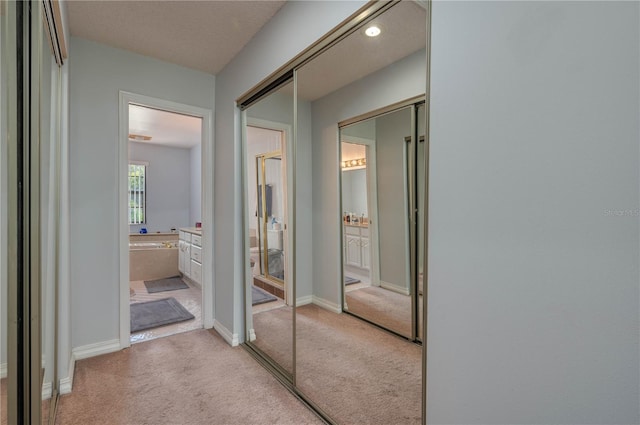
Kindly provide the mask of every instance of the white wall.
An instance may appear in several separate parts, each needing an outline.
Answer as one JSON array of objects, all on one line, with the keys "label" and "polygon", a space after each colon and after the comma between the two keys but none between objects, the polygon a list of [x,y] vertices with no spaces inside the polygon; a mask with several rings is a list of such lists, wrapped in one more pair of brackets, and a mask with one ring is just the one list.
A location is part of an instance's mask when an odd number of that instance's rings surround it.
[{"label": "white wall", "polygon": [[[146,223],[141,225],[130,225],[130,232],[137,233],[143,226],[151,233],[162,231],[166,232],[173,228],[193,226],[190,220],[190,212],[191,206],[190,195],[192,188],[191,149],[178,148],[130,141],[128,146],[129,152],[129,160],[148,163],[146,174]],[[197,176],[200,181],[200,175]]]},{"label": "white wall", "polygon": [[510,424],[536,423],[540,424],[639,423],[639,137],[639,4],[635,2],[436,2],[433,6],[429,267],[427,356],[428,360],[427,423]]},{"label": "white wall", "polygon": [[341,214],[339,207],[339,188],[338,179],[339,167],[338,122],[363,114],[418,95],[425,93],[426,57],[424,52],[417,52],[369,76],[312,103],[313,131],[312,153],[314,161],[312,184],[307,190],[313,194],[313,208],[314,212],[313,229],[313,295],[340,306],[341,281],[340,258],[342,246],[340,238]]},{"label": "white wall", "polygon": [[195,226],[195,222],[202,222],[202,145],[200,144],[190,149],[190,203],[189,226]]},{"label": "white wall", "polygon": [[70,65],[70,206],[71,222],[70,237],[71,255],[72,347],[117,340],[119,336],[119,259],[118,244],[119,224],[117,207],[118,203],[118,108],[119,90],[131,92],[213,110],[215,77],[207,74],[77,38],[72,37]]},{"label": "white wall", "polygon": [[[240,114],[235,105],[236,99],[345,19],[363,5],[364,1],[325,2],[319,1],[288,2],[261,30],[217,77],[215,138],[216,142],[215,171],[215,225],[217,233],[215,241],[216,321],[243,340],[243,288],[242,275],[244,268],[242,245],[242,225],[238,217],[242,217],[241,154]],[[310,230],[312,217],[311,204],[311,192],[298,192],[297,201],[297,245],[303,248],[304,255],[298,255],[298,273],[307,277],[311,268]],[[298,165],[297,183],[303,187],[310,187],[311,171],[311,148],[303,140],[309,140],[308,136],[299,134]]]}]

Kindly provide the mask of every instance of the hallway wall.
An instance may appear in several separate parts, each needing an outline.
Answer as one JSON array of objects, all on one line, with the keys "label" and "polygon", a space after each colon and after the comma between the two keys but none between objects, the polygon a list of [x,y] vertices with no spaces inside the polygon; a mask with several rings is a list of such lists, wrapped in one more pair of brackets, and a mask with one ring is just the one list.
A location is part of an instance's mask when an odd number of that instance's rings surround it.
[{"label": "hallway wall", "polygon": [[126,91],[214,110],[215,77],[207,74],[78,38],[72,37],[70,49],[72,56],[70,60],[70,209],[71,221],[70,238],[71,254],[72,347],[109,343],[119,339],[119,249],[118,242],[119,226],[117,206],[118,202],[118,112],[119,90]]},{"label": "hallway wall", "polygon": [[639,403],[639,194],[640,44],[638,2],[437,2],[433,3],[430,201],[427,356],[428,360],[427,423],[508,424],[549,424],[640,423]]}]

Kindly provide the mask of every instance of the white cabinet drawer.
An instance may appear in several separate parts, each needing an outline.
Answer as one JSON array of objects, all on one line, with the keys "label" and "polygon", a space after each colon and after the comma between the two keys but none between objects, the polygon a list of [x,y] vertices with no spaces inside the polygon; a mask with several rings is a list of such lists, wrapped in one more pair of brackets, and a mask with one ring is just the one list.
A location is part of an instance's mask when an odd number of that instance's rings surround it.
[{"label": "white cabinet drawer", "polygon": [[201,240],[201,236],[193,234],[191,237],[191,243],[196,246],[201,247],[202,245]]},{"label": "white cabinet drawer", "polygon": [[182,240],[189,242],[191,242],[191,234],[187,232],[181,231],[179,233],[179,238]]},{"label": "white cabinet drawer", "polygon": [[360,232],[360,230],[359,228],[354,226],[346,225],[345,228],[345,234],[350,235],[355,235],[359,236]]},{"label": "white cabinet drawer", "polygon": [[191,274],[190,278],[195,282],[199,284],[201,284],[202,280],[202,265],[194,260],[192,260],[191,263]]},{"label": "white cabinet drawer", "polygon": [[369,228],[367,227],[361,227],[360,229],[362,238],[363,237],[368,237],[369,235]]},{"label": "white cabinet drawer", "polygon": [[200,247],[193,245],[191,247],[191,259],[196,261],[200,263],[202,262],[201,251],[202,251]]}]

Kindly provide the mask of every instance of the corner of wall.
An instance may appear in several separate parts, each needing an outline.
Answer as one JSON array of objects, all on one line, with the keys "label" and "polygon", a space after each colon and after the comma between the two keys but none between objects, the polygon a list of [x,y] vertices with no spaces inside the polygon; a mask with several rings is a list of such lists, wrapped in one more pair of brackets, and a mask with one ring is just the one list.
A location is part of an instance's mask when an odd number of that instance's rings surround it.
[{"label": "corner of wall", "polygon": [[75,370],[75,358],[72,353],[69,359],[68,371],[68,375],[64,378],[60,379],[59,386],[59,394],[67,394],[72,392],[74,374]]},{"label": "corner of wall", "polygon": [[233,347],[238,346],[240,342],[239,340],[239,336],[237,333],[233,333],[220,322],[218,320],[214,320],[214,328],[227,343]]}]

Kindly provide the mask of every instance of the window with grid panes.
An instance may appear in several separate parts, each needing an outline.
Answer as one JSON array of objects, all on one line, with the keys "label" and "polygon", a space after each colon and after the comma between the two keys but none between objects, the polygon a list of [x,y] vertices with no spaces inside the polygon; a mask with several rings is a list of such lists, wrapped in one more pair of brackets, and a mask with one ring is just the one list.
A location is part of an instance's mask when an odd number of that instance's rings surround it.
[{"label": "window with grid panes", "polygon": [[129,163],[128,186],[128,196],[129,206],[128,210],[129,224],[132,225],[146,223],[146,171],[147,165],[139,163]]}]

